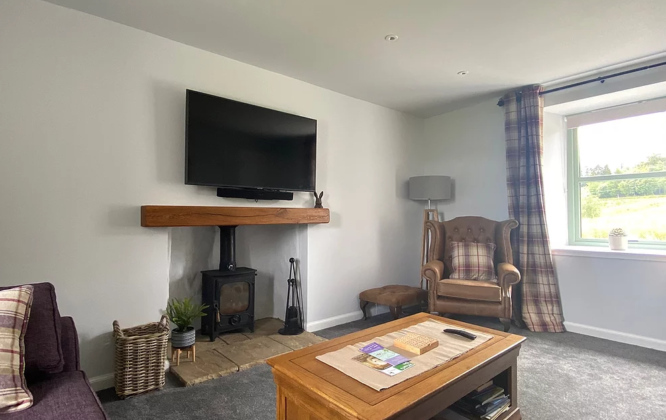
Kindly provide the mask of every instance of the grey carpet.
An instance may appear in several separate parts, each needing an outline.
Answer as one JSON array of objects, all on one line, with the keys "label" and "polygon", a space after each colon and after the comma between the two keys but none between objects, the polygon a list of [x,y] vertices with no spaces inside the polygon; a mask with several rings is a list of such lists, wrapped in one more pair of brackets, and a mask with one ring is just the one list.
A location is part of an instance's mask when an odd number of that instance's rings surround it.
[{"label": "grey carpet", "polygon": [[[524,420],[596,419],[612,420],[641,419],[666,419],[666,353],[571,333],[554,334],[530,332],[513,327],[511,332],[529,337],[522,348],[519,360],[519,402]],[[188,388],[179,387],[172,377],[164,390],[121,401],[116,400],[111,389],[98,393],[111,420],[150,419],[173,420],[223,419],[228,420],[275,420],[275,388],[269,366],[261,365],[251,369]],[[365,321],[357,321],[316,332],[320,336],[331,339],[391,320],[387,313]],[[464,321],[493,328],[500,329],[502,324],[483,318],[459,317]]]}]

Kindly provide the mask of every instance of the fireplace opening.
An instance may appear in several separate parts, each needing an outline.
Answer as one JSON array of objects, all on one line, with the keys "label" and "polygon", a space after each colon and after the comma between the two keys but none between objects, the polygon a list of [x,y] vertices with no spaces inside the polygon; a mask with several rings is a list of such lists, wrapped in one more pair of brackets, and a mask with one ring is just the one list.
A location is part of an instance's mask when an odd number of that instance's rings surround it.
[{"label": "fireplace opening", "polygon": [[204,311],[206,315],[202,321],[202,333],[210,336],[210,341],[214,341],[220,333],[246,328],[254,333],[254,314],[255,282],[256,270],[245,267],[236,267],[235,250],[235,232],[236,226],[220,226],[220,261],[218,270],[212,270],[202,271],[202,302],[209,307]]}]

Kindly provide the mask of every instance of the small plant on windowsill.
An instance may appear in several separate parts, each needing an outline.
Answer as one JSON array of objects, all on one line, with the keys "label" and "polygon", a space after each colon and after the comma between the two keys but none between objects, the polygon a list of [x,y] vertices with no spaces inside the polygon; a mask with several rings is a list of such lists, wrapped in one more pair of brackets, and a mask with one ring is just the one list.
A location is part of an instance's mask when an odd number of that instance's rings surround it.
[{"label": "small plant on windowsill", "polygon": [[203,311],[208,308],[208,305],[198,305],[192,302],[190,298],[185,298],[181,301],[174,298],[167,304],[167,315],[170,321],[177,326],[172,332],[171,337],[172,347],[177,348],[184,348],[195,344],[196,339],[194,327],[192,325],[195,319],[206,315]]},{"label": "small plant on windowsill", "polygon": [[613,228],[609,233],[609,245],[611,250],[628,250],[628,238],[626,232],[621,228]]}]

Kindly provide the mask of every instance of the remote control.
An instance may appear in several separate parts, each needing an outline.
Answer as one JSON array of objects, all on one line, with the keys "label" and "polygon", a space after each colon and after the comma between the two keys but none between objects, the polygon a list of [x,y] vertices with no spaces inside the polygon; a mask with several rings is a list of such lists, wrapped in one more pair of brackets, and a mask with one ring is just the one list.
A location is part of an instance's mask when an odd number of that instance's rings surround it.
[{"label": "remote control", "polygon": [[443,332],[445,333],[454,334],[473,340],[477,338],[476,335],[475,335],[463,330],[453,329],[444,329]]}]

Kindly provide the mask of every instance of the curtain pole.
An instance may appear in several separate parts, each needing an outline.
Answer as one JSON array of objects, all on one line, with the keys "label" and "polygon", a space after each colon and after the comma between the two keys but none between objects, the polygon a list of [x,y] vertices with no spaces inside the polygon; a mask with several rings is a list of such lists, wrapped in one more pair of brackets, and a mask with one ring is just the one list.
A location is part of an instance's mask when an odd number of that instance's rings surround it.
[{"label": "curtain pole", "polygon": [[[540,92],[539,95],[545,95],[551,93],[568,89],[596,82],[603,83],[608,79],[622,76],[663,66],[665,66],[666,62],[662,62],[654,64],[645,66],[638,68],[611,74],[606,76],[602,76],[595,78],[547,90]],[[502,107],[504,104],[504,100],[500,99],[497,104],[498,106]]]}]

